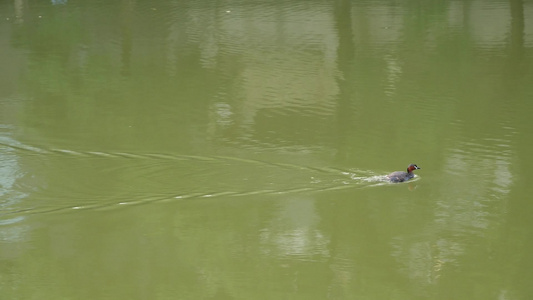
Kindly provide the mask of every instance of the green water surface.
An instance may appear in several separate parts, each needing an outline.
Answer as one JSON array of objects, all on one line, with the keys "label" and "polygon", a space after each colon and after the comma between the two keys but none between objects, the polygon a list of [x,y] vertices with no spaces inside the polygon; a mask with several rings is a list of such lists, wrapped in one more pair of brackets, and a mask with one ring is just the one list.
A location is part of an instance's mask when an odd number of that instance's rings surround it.
[{"label": "green water surface", "polygon": [[[472,1],[229,1],[133,1],[18,0],[0,2],[0,299],[531,299],[533,272],[533,209],[530,180],[533,121],[533,2],[517,0]],[[385,174],[404,169],[412,162],[421,167],[413,181],[399,184],[387,183]]]}]

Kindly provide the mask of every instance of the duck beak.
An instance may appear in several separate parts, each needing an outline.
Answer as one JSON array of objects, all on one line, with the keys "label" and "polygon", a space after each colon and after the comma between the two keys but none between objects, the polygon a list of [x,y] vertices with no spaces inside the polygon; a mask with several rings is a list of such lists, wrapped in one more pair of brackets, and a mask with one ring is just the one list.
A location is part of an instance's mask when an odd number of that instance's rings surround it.
[{"label": "duck beak", "polygon": [[420,167],[416,166],[416,169],[422,169]]}]

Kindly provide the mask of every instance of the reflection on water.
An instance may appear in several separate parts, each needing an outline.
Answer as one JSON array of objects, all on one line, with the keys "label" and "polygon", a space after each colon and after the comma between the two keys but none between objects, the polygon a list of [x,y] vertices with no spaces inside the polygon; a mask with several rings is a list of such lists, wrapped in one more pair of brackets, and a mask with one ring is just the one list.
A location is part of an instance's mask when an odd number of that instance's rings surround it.
[{"label": "reflection on water", "polygon": [[[15,1],[0,4],[0,65],[0,256],[2,288],[8,298],[71,298],[75,299],[179,297],[192,299],[215,298],[390,299],[491,299],[521,299],[530,295],[529,274],[531,224],[528,179],[531,143],[531,57],[533,5],[522,0],[413,2],[338,1],[334,2],[164,1],[142,2],[126,0],[117,2]],[[384,176],[413,162],[425,167],[411,182],[390,184]]]},{"label": "reflection on water", "polygon": [[[0,209],[5,212],[9,210],[16,205],[23,201],[28,195],[29,190],[27,191],[19,189],[19,186],[24,185],[24,181],[28,181],[28,176],[26,176],[25,172],[20,165],[18,156],[15,149],[6,147],[2,147],[0,150],[0,197],[4,200],[0,202]],[[14,142],[9,136],[11,128],[0,128],[2,132],[2,141]],[[7,223],[11,223],[11,221],[6,221]]]},{"label": "reflection on water", "polygon": [[[482,142],[471,141],[457,145],[458,149],[454,149],[445,164],[450,168],[445,176],[445,180],[459,187],[446,192],[447,197],[439,203],[440,210],[437,221],[447,226],[457,226],[461,231],[480,230],[488,229],[492,223],[492,219],[503,217],[507,205],[506,200],[512,186],[513,176],[510,170],[513,154],[510,141],[501,139],[486,139]],[[486,209],[490,207],[490,212]]]},{"label": "reflection on water", "polygon": [[261,243],[265,245],[263,251],[267,254],[277,256],[287,259],[295,258],[296,259],[316,261],[326,260],[330,257],[329,250],[329,240],[321,231],[317,226],[320,218],[316,213],[313,199],[303,198],[300,199],[297,198],[288,200],[279,207],[280,213],[276,218],[261,231],[260,236]]}]

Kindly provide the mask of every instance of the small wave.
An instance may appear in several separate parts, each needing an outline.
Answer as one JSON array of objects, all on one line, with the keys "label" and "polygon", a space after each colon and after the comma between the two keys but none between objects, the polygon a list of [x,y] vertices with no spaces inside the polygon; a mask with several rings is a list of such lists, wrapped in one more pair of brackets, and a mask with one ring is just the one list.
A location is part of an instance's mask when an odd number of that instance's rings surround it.
[{"label": "small wave", "polygon": [[[232,197],[243,197],[259,195],[280,195],[329,191],[347,189],[372,187],[389,183],[385,175],[377,175],[371,171],[355,169],[345,170],[332,167],[302,165],[248,158],[215,155],[211,156],[163,153],[143,153],[92,151],[53,148],[47,149],[31,146],[0,139],[0,145],[11,148],[16,151],[27,152],[60,160],[64,157],[77,158],[76,163],[70,162],[58,173],[54,175],[55,180],[63,184],[59,190],[54,184],[30,193],[42,199],[50,199],[50,201],[39,201],[50,205],[33,207],[28,210],[13,210],[9,215],[37,214],[72,211],[110,209],[118,207],[192,199]],[[94,180],[79,181],[73,174],[101,174]],[[101,188],[109,186],[107,190]]]}]

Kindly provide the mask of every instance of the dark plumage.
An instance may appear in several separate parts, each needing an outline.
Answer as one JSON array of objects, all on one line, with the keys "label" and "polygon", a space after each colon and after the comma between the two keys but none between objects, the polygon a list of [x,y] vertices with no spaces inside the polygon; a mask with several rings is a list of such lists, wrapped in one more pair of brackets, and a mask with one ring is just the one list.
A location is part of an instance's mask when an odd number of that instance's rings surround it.
[{"label": "dark plumage", "polygon": [[414,173],[412,171],[422,168],[419,167],[415,164],[410,164],[407,169],[407,172],[399,171],[394,172],[387,175],[387,178],[392,182],[402,182],[410,179],[414,177]]}]

